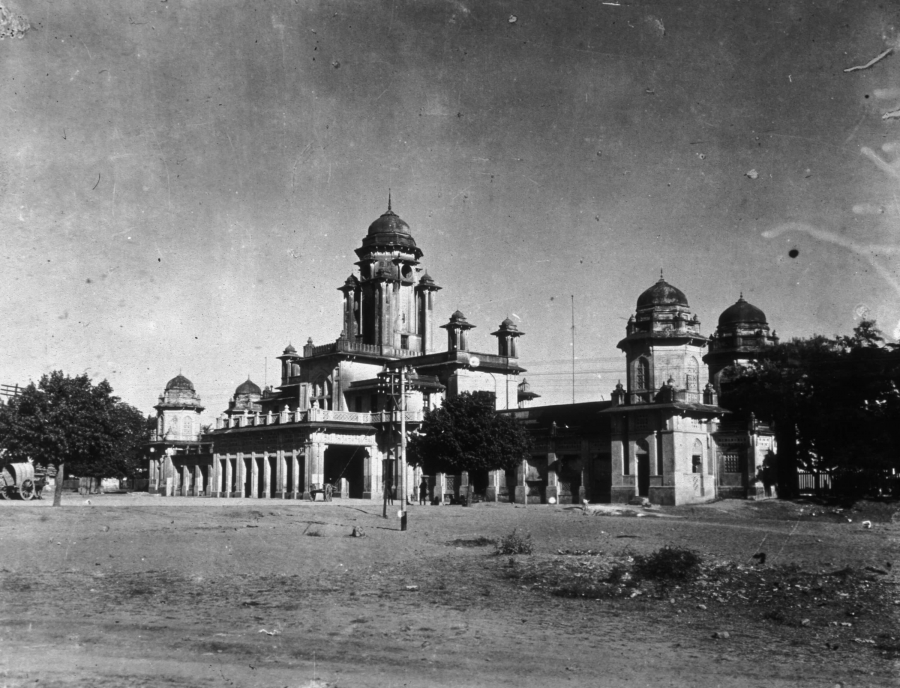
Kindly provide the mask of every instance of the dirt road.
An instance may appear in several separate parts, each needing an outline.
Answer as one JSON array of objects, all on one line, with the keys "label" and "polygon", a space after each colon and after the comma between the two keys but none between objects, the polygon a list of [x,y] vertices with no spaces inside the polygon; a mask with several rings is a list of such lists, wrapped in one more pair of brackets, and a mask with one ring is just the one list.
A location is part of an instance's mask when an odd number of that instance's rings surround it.
[{"label": "dirt road", "polygon": [[[899,561],[900,527],[886,511],[870,530],[845,514],[821,513],[793,504],[733,502],[661,510],[645,516],[588,514],[571,507],[487,505],[468,507],[410,507],[410,531],[399,533],[396,517],[383,521],[380,505],[355,500],[316,504],[267,500],[210,500],[121,495],[66,499],[60,510],[41,503],[0,502],[0,686],[516,686],[520,688],[574,684],[593,686],[885,686],[898,684],[900,588],[889,562]],[[709,562],[725,562],[750,582],[746,589],[712,577],[707,588],[647,589],[616,599],[571,599],[550,594],[555,575],[583,576],[585,557],[563,557],[558,551],[594,553],[591,562],[654,551],[665,545],[693,548]],[[515,529],[533,535],[534,555],[495,556],[490,541]],[[821,588],[778,573],[777,602],[758,602],[773,584],[757,573],[783,571],[822,573]],[[867,566],[886,572],[859,577],[858,590],[823,574],[848,567],[865,572]],[[750,555],[767,552],[762,568]],[[816,591],[835,589],[827,599]],[[349,536],[355,526],[365,537]]]}]

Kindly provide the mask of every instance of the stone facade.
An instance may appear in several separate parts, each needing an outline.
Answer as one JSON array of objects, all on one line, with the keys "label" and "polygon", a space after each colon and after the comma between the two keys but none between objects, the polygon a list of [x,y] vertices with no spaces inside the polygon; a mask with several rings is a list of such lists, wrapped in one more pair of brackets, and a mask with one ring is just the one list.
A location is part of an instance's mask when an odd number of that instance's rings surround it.
[{"label": "stone facade", "polygon": [[[250,379],[237,388],[227,410],[218,418],[215,429],[204,439],[212,445],[211,455],[190,459],[185,451],[151,465],[151,490],[167,493],[201,494],[217,497],[254,497],[313,498],[326,483],[339,496],[379,498],[386,486],[406,485],[413,500],[422,476],[401,461],[398,450],[401,425],[397,389],[391,394],[391,381],[402,367],[408,390],[402,424],[409,433],[421,424],[425,412],[440,405],[446,396],[476,391],[491,391],[498,409],[515,407],[518,402],[518,339],[522,334],[508,318],[497,329],[498,354],[470,351],[467,332],[475,327],[457,310],[441,328],[436,325],[438,284],[419,266],[422,254],[407,225],[389,206],[387,211],[371,224],[357,251],[358,274],[351,274],[338,289],[342,293],[341,332],[335,341],[317,346],[310,339],[300,352],[290,344],[279,357],[282,366],[279,386],[261,391]],[[466,489],[468,476],[428,476],[432,492],[440,495],[448,483],[454,496]],[[440,328],[447,330],[447,351],[436,350]],[[494,499],[499,492],[499,477],[488,477]]]}]

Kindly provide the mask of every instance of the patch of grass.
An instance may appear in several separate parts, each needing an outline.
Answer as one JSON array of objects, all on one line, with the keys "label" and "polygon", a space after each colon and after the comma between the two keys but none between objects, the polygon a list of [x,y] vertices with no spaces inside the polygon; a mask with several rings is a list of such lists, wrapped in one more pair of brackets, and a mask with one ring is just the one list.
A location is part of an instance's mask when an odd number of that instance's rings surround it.
[{"label": "patch of grass", "polygon": [[311,537],[324,537],[324,536],[320,531],[316,530],[310,530],[304,535]]},{"label": "patch of grass", "polygon": [[448,543],[450,546],[463,547],[472,547],[472,548],[489,546],[497,544],[495,539],[482,536],[478,536],[478,537],[466,539],[459,539],[453,540]]},{"label": "patch of grass", "polygon": [[496,542],[496,555],[532,554],[534,550],[533,540],[531,534],[527,532],[523,533],[519,533],[518,529],[514,529],[512,532],[499,538]]},{"label": "patch of grass", "polygon": [[655,581],[690,581],[696,579],[701,571],[702,557],[690,549],[666,546],[648,555],[634,555],[634,561],[633,570],[636,577],[646,580]]}]

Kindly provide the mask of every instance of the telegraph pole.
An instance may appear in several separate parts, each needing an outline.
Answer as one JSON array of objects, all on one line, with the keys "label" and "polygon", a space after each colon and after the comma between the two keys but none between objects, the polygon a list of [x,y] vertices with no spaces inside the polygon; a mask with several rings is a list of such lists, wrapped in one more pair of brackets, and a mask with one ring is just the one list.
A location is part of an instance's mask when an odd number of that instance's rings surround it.
[{"label": "telegraph pole", "polygon": [[399,483],[402,490],[400,520],[400,531],[406,531],[408,518],[406,507],[407,496],[406,475],[407,471],[406,467],[407,457],[406,452],[407,448],[406,427],[406,389],[405,366],[401,365],[400,370],[400,473]]}]

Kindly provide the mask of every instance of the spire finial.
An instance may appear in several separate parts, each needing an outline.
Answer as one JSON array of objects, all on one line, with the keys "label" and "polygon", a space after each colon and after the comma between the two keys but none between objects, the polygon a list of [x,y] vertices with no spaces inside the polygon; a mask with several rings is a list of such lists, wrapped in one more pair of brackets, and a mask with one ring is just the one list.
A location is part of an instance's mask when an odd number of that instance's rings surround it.
[{"label": "spire finial", "polygon": [[740,294],[739,300],[743,300],[743,293],[741,289]]},{"label": "spire finial", "polygon": [[389,188],[388,208],[388,212],[392,212],[391,203],[391,189]]},{"label": "spire finial", "polygon": [[663,268],[661,268],[660,271],[660,281],[663,281],[664,279],[663,272]]}]

